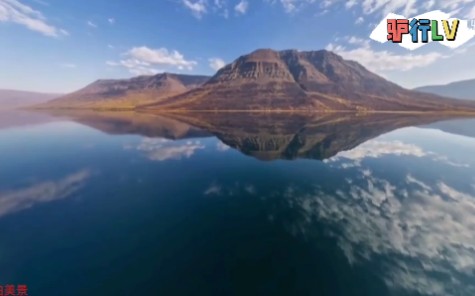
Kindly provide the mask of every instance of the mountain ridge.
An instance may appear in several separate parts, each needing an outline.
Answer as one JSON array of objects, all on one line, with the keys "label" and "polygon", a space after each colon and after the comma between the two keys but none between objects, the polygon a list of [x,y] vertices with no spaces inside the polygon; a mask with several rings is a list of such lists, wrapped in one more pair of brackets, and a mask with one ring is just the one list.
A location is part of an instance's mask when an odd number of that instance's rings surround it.
[{"label": "mountain ridge", "polygon": [[154,75],[145,75],[134,77],[127,79],[99,79],[79,90],[41,105],[37,108],[82,108],[87,109],[91,108],[106,109],[133,109],[138,105],[160,101],[161,99],[179,94],[187,91],[200,85],[209,79],[209,76],[201,75],[194,75],[176,74],[167,72]]},{"label": "mountain ridge", "polygon": [[436,111],[469,109],[475,111],[475,104],[468,102],[408,90],[371,72],[357,62],[347,60],[328,50],[311,51],[259,49],[241,57],[222,68],[204,84],[188,92],[164,100],[158,103],[142,107],[146,109],[166,110],[305,110],[330,111],[334,110],[357,111],[376,111],[380,110],[401,111],[409,110],[416,111]]},{"label": "mountain ridge", "polygon": [[125,80],[99,80],[78,91],[42,105],[41,108],[128,109],[159,111],[308,111],[316,112],[350,111],[374,112],[378,111],[417,112],[435,111],[440,112],[475,112],[475,102],[453,99],[417,91],[408,90],[370,71],[355,61],[347,60],[335,53],[325,50],[311,51],[259,49],[239,57],[219,70],[212,77],[166,73],[149,76],[140,76]]}]

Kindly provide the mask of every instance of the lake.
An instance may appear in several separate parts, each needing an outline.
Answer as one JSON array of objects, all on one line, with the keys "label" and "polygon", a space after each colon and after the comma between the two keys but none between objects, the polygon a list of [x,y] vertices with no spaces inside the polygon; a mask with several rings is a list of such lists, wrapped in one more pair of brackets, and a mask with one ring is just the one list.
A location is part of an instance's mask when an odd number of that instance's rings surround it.
[{"label": "lake", "polygon": [[156,115],[125,112],[84,112],[44,113],[9,112],[0,113],[0,285],[27,284],[30,295],[388,295],[475,295],[475,147],[474,120],[442,118],[432,115],[309,115],[217,113]]}]

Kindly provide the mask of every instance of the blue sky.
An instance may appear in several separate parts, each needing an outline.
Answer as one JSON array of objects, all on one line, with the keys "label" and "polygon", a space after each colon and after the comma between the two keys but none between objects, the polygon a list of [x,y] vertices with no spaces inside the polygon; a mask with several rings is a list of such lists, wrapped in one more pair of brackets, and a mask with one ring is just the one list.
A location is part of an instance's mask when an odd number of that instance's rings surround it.
[{"label": "blue sky", "polygon": [[334,51],[346,58],[356,60],[371,70],[405,87],[444,83],[464,79],[475,78],[475,46],[469,43],[455,50],[446,48],[438,44],[429,44],[413,52],[390,43],[380,44],[369,39],[372,29],[390,12],[402,14],[409,17],[432,10],[439,9],[461,19],[475,18],[475,0],[362,0],[186,0],[113,0],[0,0],[0,88],[55,92],[67,92],[76,90],[99,78],[123,78],[166,71],[193,74],[214,74],[216,69],[240,56],[259,48],[314,50],[326,48]]}]

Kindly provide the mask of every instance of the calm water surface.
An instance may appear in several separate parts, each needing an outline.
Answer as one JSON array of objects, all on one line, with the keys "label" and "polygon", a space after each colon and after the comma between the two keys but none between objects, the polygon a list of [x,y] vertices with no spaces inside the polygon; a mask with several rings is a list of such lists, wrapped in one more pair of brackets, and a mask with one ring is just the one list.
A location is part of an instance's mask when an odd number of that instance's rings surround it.
[{"label": "calm water surface", "polygon": [[95,114],[91,113],[33,117],[10,115],[10,122],[4,112],[0,124],[0,284],[27,284],[31,295],[404,295],[475,295],[475,138],[470,135],[473,120],[456,120],[434,123],[434,118],[394,117],[290,117],[263,115],[198,116],[189,118],[121,113]]}]

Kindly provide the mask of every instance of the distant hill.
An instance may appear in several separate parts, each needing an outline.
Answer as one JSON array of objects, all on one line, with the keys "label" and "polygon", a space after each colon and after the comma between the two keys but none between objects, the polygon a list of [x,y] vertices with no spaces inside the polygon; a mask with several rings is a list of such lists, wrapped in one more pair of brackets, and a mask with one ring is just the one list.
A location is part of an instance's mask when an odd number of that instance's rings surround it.
[{"label": "distant hill", "polygon": [[433,123],[429,125],[423,127],[437,129],[448,133],[460,135],[475,138],[475,129],[473,128],[475,125],[475,119],[462,119],[453,119],[448,121],[444,121]]},{"label": "distant hill", "polygon": [[46,102],[57,97],[61,96],[61,94],[56,94],[33,92],[26,91],[10,90],[0,89],[0,110],[9,109],[19,108],[42,103]]},{"label": "distant hill", "polygon": [[439,85],[425,86],[414,89],[423,92],[435,94],[445,96],[462,99],[475,100],[475,79],[471,79],[473,80],[468,80],[450,83],[445,85]]},{"label": "distant hill", "polygon": [[334,53],[326,50],[312,51],[302,51],[292,50],[276,51],[269,49],[261,49],[240,57],[220,70],[205,84],[188,92],[162,101],[146,107],[148,109],[217,110],[320,110],[377,110],[400,111],[416,111],[475,110],[475,103],[445,98],[430,94],[405,89],[369,71],[357,62],[346,60]]},{"label": "distant hill", "polygon": [[38,106],[40,108],[44,108],[89,109],[132,109],[138,105],[158,102],[163,99],[182,93],[199,86],[208,80],[209,76],[187,75],[164,73],[151,76],[140,76],[129,79],[105,80],[99,80],[78,91],[63,96],[45,104]]}]

